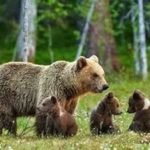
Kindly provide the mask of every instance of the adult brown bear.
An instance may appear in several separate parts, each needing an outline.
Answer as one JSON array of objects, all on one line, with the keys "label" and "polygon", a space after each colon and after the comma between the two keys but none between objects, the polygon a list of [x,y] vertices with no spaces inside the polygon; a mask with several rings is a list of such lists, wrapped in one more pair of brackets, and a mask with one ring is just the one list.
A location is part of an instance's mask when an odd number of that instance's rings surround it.
[{"label": "adult brown bear", "polygon": [[36,106],[45,98],[50,96],[54,96],[59,99],[61,104],[65,110],[72,114],[76,108],[78,97],[83,94],[87,92],[91,92],[98,93],[108,88],[108,85],[104,77],[104,72],[102,67],[98,63],[98,58],[94,55],[89,58],[81,57],[74,62],[60,61],[54,62],[53,64],[45,66],[43,65],[37,65],[29,63],[17,62],[12,62],[0,65],[0,107],[5,108],[5,109],[0,110],[0,133],[2,132],[2,128],[5,128],[5,123],[3,121],[6,116],[12,114],[13,122],[11,118],[10,125],[11,129],[10,132],[16,135],[16,117],[20,116],[24,116],[35,115]]}]

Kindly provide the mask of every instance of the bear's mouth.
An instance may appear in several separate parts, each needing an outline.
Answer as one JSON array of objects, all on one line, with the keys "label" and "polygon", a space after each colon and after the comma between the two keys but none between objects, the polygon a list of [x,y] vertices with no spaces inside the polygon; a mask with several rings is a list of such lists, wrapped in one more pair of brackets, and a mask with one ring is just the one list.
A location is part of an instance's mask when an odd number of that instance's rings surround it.
[{"label": "bear's mouth", "polygon": [[97,93],[101,93],[105,90],[96,88],[92,90],[94,91],[92,92]]}]

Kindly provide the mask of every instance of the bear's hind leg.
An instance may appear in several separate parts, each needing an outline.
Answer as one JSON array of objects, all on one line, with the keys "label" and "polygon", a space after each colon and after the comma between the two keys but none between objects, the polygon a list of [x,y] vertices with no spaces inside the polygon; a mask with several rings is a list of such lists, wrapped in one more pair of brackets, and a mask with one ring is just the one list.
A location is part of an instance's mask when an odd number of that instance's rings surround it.
[{"label": "bear's hind leg", "polygon": [[1,112],[0,110],[0,135],[2,135],[3,129],[5,126],[5,116],[4,112]]}]

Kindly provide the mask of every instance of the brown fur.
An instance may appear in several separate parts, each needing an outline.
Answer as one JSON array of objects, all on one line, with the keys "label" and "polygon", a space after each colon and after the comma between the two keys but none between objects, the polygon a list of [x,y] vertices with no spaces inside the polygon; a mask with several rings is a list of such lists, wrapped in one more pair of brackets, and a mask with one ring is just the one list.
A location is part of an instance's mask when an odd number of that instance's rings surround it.
[{"label": "brown fur", "polygon": [[[54,95],[58,99],[65,110],[72,114],[74,113],[76,106],[78,102],[78,97],[83,94],[89,92],[99,93],[108,88],[107,82],[105,81],[103,68],[98,64],[98,60],[96,56],[94,56],[87,58],[81,56],[80,58],[73,62],[62,61],[58,61],[50,65],[45,66],[43,65],[37,65],[29,63],[17,62],[12,62],[0,65],[0,105],[2,108],[6,108],[6,111],[2,111],[2,113],[0,109],[0,114],[3,113],[6,119],[8,113],[7,111],[10,110],[9,114],[12,114],[15,123],[18,116],[24,116],[35,115],[36,106],[40,104],[44,98]],[[0,132],[4,126],[5,122],[4,120],[0,118]]]},{"label": "brown fur", "polygon": [[92,134],[110,133],[115,133],[113,132],[119,131],[119,128],[113,124],[112,115],[117,115],[121,114],[121,112],[119,108],[119,105],[118,100],[115,96],[114,98],[113,92],[112,94],[111,92],[107,94],[102,102],[100,102],[96,108],[92,111],[90,119],[90,129]]},{"label": "brown fur", "polygon": [[129,125],[129,130],[132,130],[136,132],[150,132],[150,105],[148,108],[144,109],[145,101],[147,100],[148,102],[148,99],[146,99],[142,92],[138,90],[134,91],[133,95],[129,97],[129,101],[128,105],[129,103],[128,111],[126,112],[131,113],[135,113],[133,120],[130,126]]},{"label": "brown fur", "polygon": [[0,134],[2,134],[2,129],[4,128],[8,130],[9,132],[14,134],[15,136],[16,134],[16,120],[14,116],[13,115],[13,111],[12,110],[8,110],[7,107],[1,106],[0,107],[0,111],[1,109],[0,114],[0,120],[2,120],[2,122],[0,124]]},{"label": "brown fur", "polygon": [[72,136],[76,134],[78,129],[77,125],[73,116],[63,109],[55,97],[52,96],[52,97],[45,98],[42,102],[37,108],[36,124],[37,134],[38,136],[45,135],[43,136],[55,135],[59,135],[67,137],[68,136]]}]

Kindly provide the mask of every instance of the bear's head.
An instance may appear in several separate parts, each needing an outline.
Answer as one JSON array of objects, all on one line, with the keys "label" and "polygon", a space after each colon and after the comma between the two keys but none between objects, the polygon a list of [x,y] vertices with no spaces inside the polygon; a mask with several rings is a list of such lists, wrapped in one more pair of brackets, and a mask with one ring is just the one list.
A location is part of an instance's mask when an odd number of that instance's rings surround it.
[{"label": "bear's head", "polygon": [[140,91],[139,90],[135,90],[132,95],[132,96],[129,97],[128,105],[128,109],[127,112],[129,113],[133,113],[141,110],[146,109],[150,107],[150,101],[146,98],[145,98],[144,94]]},{"label": "bear's head", "polygon": [[105,90],[109,87],[105,79],[104,75],[104,71],[101,65],[99,64],[97,56],[94,55],[89,58],[86,58],[82,56],[77,59],[75,68],[77,76],[77,80],[79,81],[81,89],[85,92],[92,92],[97,93],[101,92]]},{"label": "bear's head", "polygon": [[109,110],[111,114],[115,115],[119,115],[123,112],[120,110],[119,101],[118,103],[118,98],[114,96],[115,95],[111,92],[110,92],[105,96],[104,101],[106,106],[108,110]]},{"label": "bear's head", "polygon": [[52,114],[59,113],[60,109],[60,105],[57,99],[55,98],[57,97],[52,96],[50,97],[48,97],[43,100],[37,107],[37,111],[41,112],[47,114],[45,113]]}]

